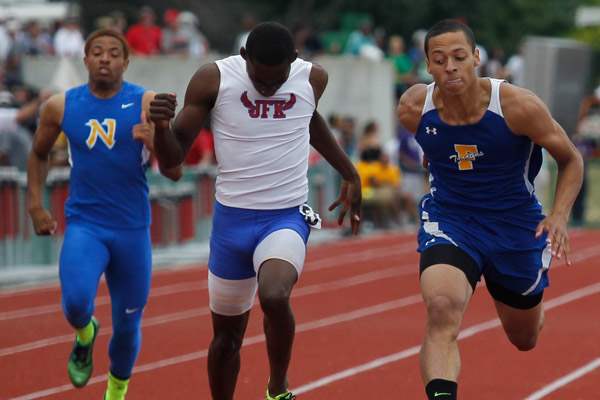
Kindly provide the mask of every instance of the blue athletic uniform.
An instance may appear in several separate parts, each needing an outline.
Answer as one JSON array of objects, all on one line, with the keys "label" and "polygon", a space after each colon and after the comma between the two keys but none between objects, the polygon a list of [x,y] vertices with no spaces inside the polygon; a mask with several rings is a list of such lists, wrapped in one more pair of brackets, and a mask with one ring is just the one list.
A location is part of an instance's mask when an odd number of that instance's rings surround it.
[{"label": "blue athletic uniform", "polygon": [[209,268],[212,273],[223,279],[238,280],[250,278],[256,275],[253,264],[253,255],[256,248],[269,234],[282,229],[289,229],[297,232],[306,244],[310,233],[310,228],[298,207],[270,210],[254,210],[231,207],[215,202],[213,221],[213,227],[210,244]]},{"label": "blue athletic uniform", "polygon": [[479,276],[484,275],[486,279],[512,292],[524,295],[539,294],[548,284],[547,270],[550,263],[550,250],[546,242],[546,235],[536,239],[535,234],[536,227],[543,218],[542,207],[535,196],[533,181],[540,169],[542,160],[541,148],[533,143],[528,137],[517,135],[510,130],[505,121],[501,110],[499,93],[501,80],[490,80],[492,87],[490,105],[479,122],[469,125],[454,126],[444,123],[432,102],[433,84],[429,86],[423,113],[416,135],[429,163],[431,191],[420,202],[421,225],[418,237],[418,251],[422,252],[436,245],[455,245],[472,257],[479,269]]},{"label": "blue athletic uniform", "polygon": [[148,154],[140,141],[133,139],[132,127],[140,122],[144,88],[124,81],[121,90],[110,99],[99,99],[91,93],[87,84],[66,91],[62,129],[68,138],[71,168],[69,196],[65,206],[67,226],[60,258],[60,275],[63,308],[68,321],[76,328],[81,328],[89,322],[94,310],[94,302],[100,277],[104,272],[111,296],[113,333],[109,349],[112,373],[121,378],[129,378],[140,347],[141,338],[140,321],[149,293],[151,272],[150,207],[145,172]]}]

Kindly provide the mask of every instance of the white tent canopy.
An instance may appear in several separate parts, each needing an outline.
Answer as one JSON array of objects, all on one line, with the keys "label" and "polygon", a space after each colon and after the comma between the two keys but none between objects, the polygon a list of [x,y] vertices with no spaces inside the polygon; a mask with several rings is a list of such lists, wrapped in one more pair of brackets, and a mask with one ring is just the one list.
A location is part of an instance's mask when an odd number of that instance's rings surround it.
[{"label": "white tent canopy", "polygon": [[0,0],[0,20],[4,20],[13,18],[21,21],[34,20],[45,22],[53,21],[59,19],[63,19],[69,16],[73,15],[73,5],[67,2],[54,2],[50,3],[42,2],[35,2],[19,1],[18,3],[8,2]]}]

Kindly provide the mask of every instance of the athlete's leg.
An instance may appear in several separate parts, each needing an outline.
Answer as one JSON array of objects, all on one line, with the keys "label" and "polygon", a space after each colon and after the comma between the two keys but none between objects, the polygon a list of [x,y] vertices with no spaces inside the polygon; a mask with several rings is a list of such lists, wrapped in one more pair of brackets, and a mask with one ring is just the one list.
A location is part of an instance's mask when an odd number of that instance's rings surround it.
[{"label": "athlete's leg", "polygon": [[543,291],[533,295],[525,296],[518,293],[514,293],[491,281],[486,281],[488,289],[494,299],[496,309],[508,338],[513,345],[521,351],[528,351],[533,349],[536,345],[539,334],[543,326],[544,320],[544,313],[542,301]]},{"label": "athlete's leg", "polygon": [[292,289],[300,274],[304,263],[306,248],[304,239],[295,231],[291,229],[282,229],[271,233],[258,245],[254,255],[255,268],[258,268],[258,293],[261,306],[264,313],[264,318],[263,322],[270,367],[270,376],[268,386],[269,393],[273,396],[287,392],[287,373],[291,357],[292,348],[295,332],[295,321],[289,302]]},{"label": "athlete's leg", "polygon": [[457,339],[464,313],[466,309],[480,275],[480,270],[474,260],[464,251],[452,244],[443,244],[430,247],[422,252],[420,262],[421,277],[420,278],[421,290],[427,310],[427,318],[426,331],[420,354],[421,373],[428,399],[436,399],[441,395],[445,399],[454,400],[457,396],[457,381],[460,370],[460,357],[458,348]]},{"label": "athlete's leg", "polygon": [[460,358],[458,348],[457,339],[463,317],[473,290],[464,273],[456,267],[445,264],[436,264],[425,269],[421,275],[420,284],[423,297],[427,310],[427,322],[425,336],[420,354],[421,374],[425,384],[434,379],[441,379],[456,381],[460,370]]},{"label": "athlete's leg", "polygon": [[67,228],[60,258],[60,275],[63,309],[66,317],[70,324],[76,329],[77,333],[67,367],[69,377],[74,386],[81,387],[86,385],[93,371],[93,345],[98,332],[98,323],[92,319],[94,308],[94,302],[100,277],[107,265],[109,258],[109,253],[105,243],[104,230],[85,224],[71,223]]},{"label": "athlete's leg", "polygon": [[243,313],[245,314],[234,316],[226,316],[212,313],[213,333],[213,338],[209,346],[208,359],[208,372],[212,398],[216,400],[218,399],[229,400],[233,399],[237,378],[240,368],[240,350],[247,325],[250,311]]},{"label": "athlete's leg", "polygon": [[149,229],[123,230],[114,231],[111,246],[111,262],[105,274],[111,297],[113,332],[109,347],[110,364],[110,374],[118,381],[124,381],[124,385],[109,385],[108,399],[123,397],[127,389],[127,381],[130,376],[141,345],[141,320],[144,308],[149,294],[151,275],[151,246]]},{"label": "athlete's leg", "polygon": [[229,400],[233,399],[237,378],[240,368],[240,350],[247,325],[250,311],[256,292],[256,277],[238,280],[232,280],[220,278],[209,271],[208,281],[210,305],[212,311],[213,337],[209,347],[208,358],[208,374],[212,397],[216,400]]},{"label": "athlete's leg", "polygon": [[76,329],[80,329],[89,324],[94,310],[94,302],[100,277],[105,270],[109,259],[108,249],[103,243],[99,232],[95,232],[91,226],[72,223],[68,225],[61,251],[59,271],[61,287],[63,310],[68,321]]}]

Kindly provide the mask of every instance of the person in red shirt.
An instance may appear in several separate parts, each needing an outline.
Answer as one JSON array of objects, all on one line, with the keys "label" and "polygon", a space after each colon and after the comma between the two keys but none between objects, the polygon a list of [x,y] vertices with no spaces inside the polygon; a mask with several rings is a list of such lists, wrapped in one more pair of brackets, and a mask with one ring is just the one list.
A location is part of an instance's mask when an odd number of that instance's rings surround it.
[{"label": "person in red shirt", "polygon": [[193,143],[184,161],[184,165],[199,165],[203,166],[215,164],[214,143],[213,135],[210,129],[203,127],[200,131]]},{"label": "person in red shirt", "polygon": [[145,6],[140,9],[139,22],[131,26],[126,33],[126,38],[133,53],[137,55],[154,55],[160,53],[161,39],[162,35],[160,27],[155,24],[155,14],[151,7]]}]

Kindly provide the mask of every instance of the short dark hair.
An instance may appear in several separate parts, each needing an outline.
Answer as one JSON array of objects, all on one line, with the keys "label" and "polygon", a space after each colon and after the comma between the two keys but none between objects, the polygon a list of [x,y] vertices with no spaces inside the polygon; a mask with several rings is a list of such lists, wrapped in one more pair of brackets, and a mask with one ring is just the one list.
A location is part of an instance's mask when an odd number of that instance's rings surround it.
[{"label": "short dark hair", "polygon": [[295,55],[295,46],[293,37],[288,28],[281,24],[276,22],[265,22],[258,25],[250,32],[245,46],[246,52],[251,61],[266,65],[278,65],[287,62],[292,62]]},{"label": "short dark hair", "polygon": [[129,54],[129,47],[126,38],[122,34],[115,30],[110,28],[105,29],[100,29],[93,32],[87,37],[85,44],[84,50],[84,54],[87,56],[91,46],[92,41],[100,37],[108,36],[116,39],[120,41],[123,47],[124,58],[128,60]]},{"label": "short dark hair", "polygon": [[429,46],[429,40],[433,37],[452,32],[463,32],[473,51],[475,51],[476,45],[475,37],[473,31],[465,24],[457,20],[453,19],[446,19],[436,23],[434,26],[429,29],[425,37],[424,44],[424,50],[427,57]]}]

